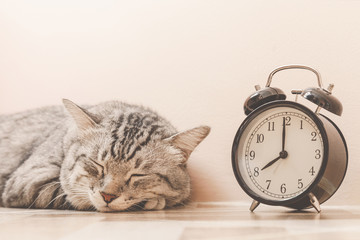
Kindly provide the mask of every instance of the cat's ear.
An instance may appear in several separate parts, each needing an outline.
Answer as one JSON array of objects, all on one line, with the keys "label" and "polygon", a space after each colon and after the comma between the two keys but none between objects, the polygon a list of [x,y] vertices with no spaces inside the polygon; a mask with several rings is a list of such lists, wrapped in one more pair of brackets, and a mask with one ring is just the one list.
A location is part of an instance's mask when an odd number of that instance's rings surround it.
[{"label": "cat's ear", "polygon": [[182,151],[187,159],[188,159],[190,155],[198,145],[209,133],[210,131],[210,127],[206,126],[200,126],[174,135],[167,139],[171,144]]},{"label": "cat's ear", "polygon": [[97,124],[94,118],[93,118],[83,109],[71,101],[67,99],[64,99],[62,100],[65,107],[74,120],[79,130],[87,130],[87,129],[96,127]]}]

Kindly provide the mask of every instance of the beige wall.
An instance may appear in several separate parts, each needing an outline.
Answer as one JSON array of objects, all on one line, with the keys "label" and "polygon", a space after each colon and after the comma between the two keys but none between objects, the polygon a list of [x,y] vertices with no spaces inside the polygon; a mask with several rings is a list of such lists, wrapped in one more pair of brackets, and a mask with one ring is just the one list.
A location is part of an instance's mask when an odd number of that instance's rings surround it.
[{"label": "beige wall", "polygon": [[[323,111],[339,125],[347,139],[350,155],[348,172],[345,181],[337,193],[329,202],[336,204],[354,204],[360,202],[359,186],[360,154],[359,138],[360,134],[359,114],[360,68],[360,1],[157,1],[89,1],[83,0],[49,1],[45,0],[0,1],[0,113],[9,113],[45,105],[60,104],[62,98],[68,98],[78,103],[94,103],[114,99],[150,106],[168,118],[178,129],[183,130],[202,124],[209,124],[213,131],[192,156],[189,165],[193,179],[193,196],[196,201],[228,201],[249,200],[237,184],[232,172],[230,154],[233,138],[238,127],[245,117],[242,109],[245,98],[254,91],[253,84],[264,86],[269,72],[277,66],[292,63],[306,64],[320,70],[325,84],[335,83],[334,95],[342,101],[344,108],[343,117],[336,117]],[[291,88],[303,88],[316,85],[315,77],[309,73],[296,70],[277,74],[273,86],[282,87],[288,94]]]}]

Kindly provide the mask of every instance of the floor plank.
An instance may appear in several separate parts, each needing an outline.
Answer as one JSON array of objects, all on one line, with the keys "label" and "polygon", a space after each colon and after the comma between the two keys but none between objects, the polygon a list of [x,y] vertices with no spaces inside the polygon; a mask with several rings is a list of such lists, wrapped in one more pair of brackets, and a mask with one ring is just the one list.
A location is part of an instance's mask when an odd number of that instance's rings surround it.
[{"label": "floor plank", "polygon": [[160,211],[145,211],[113,213],[84,212],[74,211],[50,210],[16,209],[0,208],[0,239],[57,239],[64,240],[87,239],[87,240],[112,238],[121,239],[157,239],[175,240],[210,239],[325,239],[329,240],[336,239],[358,239],[360,232],[360,206],[322,206],[323,211],[319,214],[312,209],[305,211],[295,211],[285,208],[261,205],[253,214],[248,209],[250,203],[192,203],[187,206]]}]

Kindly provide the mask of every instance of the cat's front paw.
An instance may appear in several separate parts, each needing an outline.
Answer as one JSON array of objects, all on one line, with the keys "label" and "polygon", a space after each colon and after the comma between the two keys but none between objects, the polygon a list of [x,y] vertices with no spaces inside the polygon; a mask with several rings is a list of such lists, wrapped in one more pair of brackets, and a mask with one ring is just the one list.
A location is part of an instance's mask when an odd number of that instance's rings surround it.
[{"label": "cat's front paw", "polygon": [[160,197],[162,198],[157,198],[151,199],[147,201],[144,207],[144,209],[149,210],[160,210],[165,208],[166,204],[166,202],[165,198]]}]

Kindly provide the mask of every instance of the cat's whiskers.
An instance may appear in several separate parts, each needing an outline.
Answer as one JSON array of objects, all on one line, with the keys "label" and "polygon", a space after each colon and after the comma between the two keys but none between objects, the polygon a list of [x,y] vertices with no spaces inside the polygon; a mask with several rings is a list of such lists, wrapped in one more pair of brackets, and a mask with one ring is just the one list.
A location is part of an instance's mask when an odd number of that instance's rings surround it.
[{"label": "cat's whiskers", "polygon": [[52,199],[45,207],[46,208],[47,208],[55,201],[59,198],[64,196],[67,194],[63,193],[61,194],[60,194]]},{"label": "cat's whiskers", "polygon": [[76,196],[88,196],[88,193],[74,189],[70,192],[74,193],[72,194],[76,194]]},{"label": "cat's whiskers", "polygon": [[70,190],[73,196],[71,199],[71,203],[75,208],[76,209],[82,209],[86,208],[87,209],[91,208],[95,210],[97,209],[95,208],[90,200],[89,195],[89,186],[83,183],[75,182]]},{"label": "cat's whiskers", "polygon": [[74,182],[73,181],[72,186],[77,188],[77,189],[86,191],[90,188],[89,185],[81,182]]},{"label": "cat's whiskers", "polygon": [[75,183],[73,183],[74,186],[79,187],[86,189],[89,189],[89,186],[85,184]]},{"label": "cat's whiskers", "polygon": [[133,205],[123,211],[129,212],[132,211],[133,206],[134,207],[138,208],[142,210],[146,210],[145,209],[141,203],[142,202],[140,202],[133,204]]},{"label": "cat's whiskers", "polygon": [[[40,185],[39,189],[41,189],[41,191],[40,193],[35,199],[29,206],[28,209],[32,208],[32,207],[39,198],[45,193],[46,193],[46,190],[49,189],[49,188],[55,186],[53,185],[59,184],[59,188],[60,186],[60,181],[56,181],[56,182],[47,183],[42,185],[41,187]],[[45,186],[46,186],[47,187],[45,189],[42,189]],[[47,186],[46,185],[50,185],[48,186]]]},{"label": "cat's whiskers", "polygon": [[90,204],[83,199],[84,198],[78,199],[80,198],[76,198],[74,199],[73,199],[71,203],[75,208],[76,209],[81,209],[81,210],[93,208],[94,206],[91,204]]},{"label": "cat's whiskers", "polygon": [[76,194],[79,195],[88,196],[88,193],[84,192],[85,191],[80,191],[76,189],[72,189],[71,192]]}]

